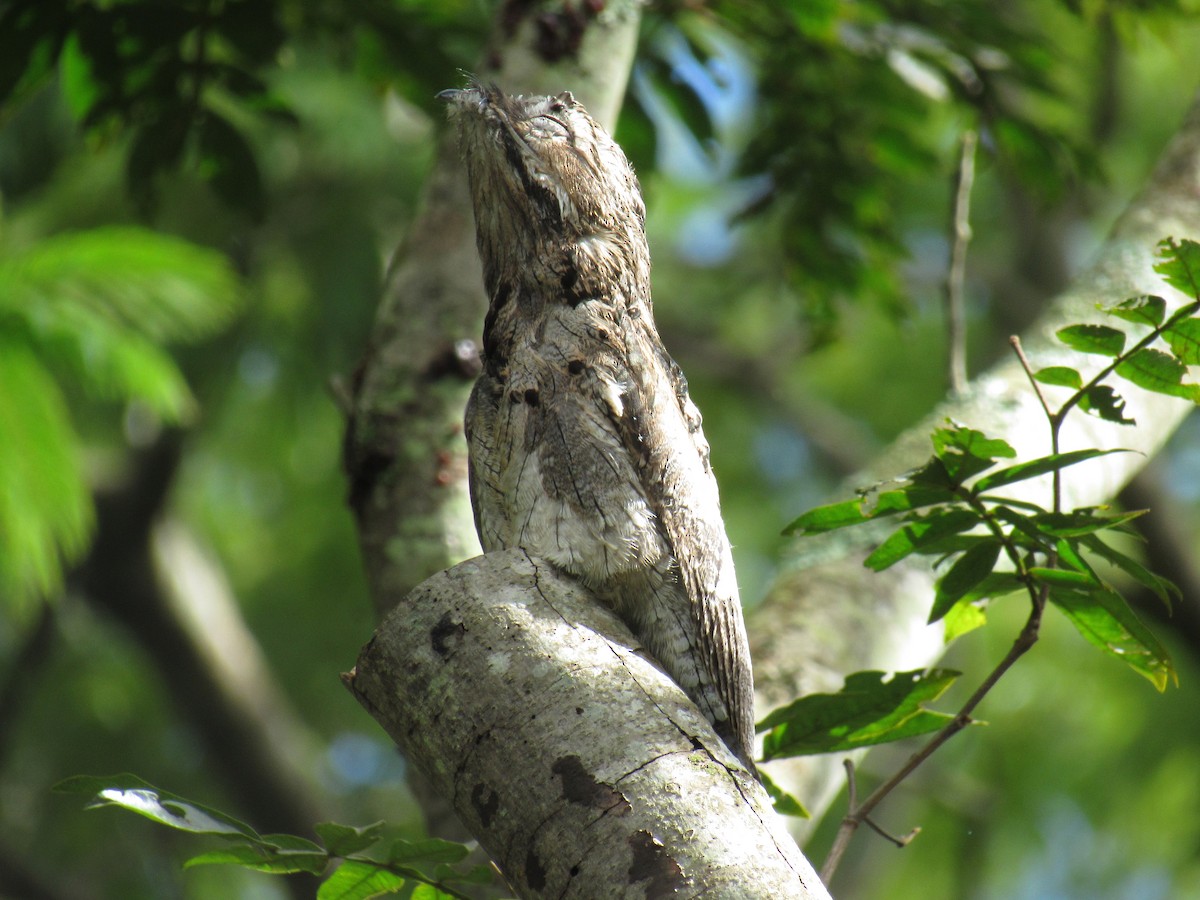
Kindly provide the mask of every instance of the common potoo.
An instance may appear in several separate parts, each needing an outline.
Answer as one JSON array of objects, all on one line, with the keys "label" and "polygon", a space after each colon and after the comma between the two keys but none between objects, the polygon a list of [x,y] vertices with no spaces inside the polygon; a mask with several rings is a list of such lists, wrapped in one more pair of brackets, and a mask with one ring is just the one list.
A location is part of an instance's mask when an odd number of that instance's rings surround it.
[{"label": "common potoo", "polygon": [[471,495],[477,529],[485,551],[518,546],[576,576],[613,609],[713,724],[721,738],[752,771],[753,701],[751,666],[733,563],[699,414],[682,373],[661,342],[653,320],[644,206],[636,176],[621,149],[568,92],[552,97],[513,97],[480,83],[439,95],[451,104],[470,178],[478,242],[490,304],[483,331],[483,370],[472,392],[466,415]]}]

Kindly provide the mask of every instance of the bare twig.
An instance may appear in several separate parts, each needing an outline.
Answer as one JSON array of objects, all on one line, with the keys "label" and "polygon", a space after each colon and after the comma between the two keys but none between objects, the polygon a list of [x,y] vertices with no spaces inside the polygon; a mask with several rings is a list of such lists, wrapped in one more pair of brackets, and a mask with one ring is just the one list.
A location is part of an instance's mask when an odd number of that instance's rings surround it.
[{"label": "bare twig", "polygon": [[[857,808],[851,807],[851,811],[845,816],[820,872],[821,879],[828,885],[850,841],[860,824],[869,823],[869,815],[895,788],[946,742],[972,722],[971,713],[1018,659],[1026,653],[1037,641],[1046,599],[1046,590],[1032,591],[1033,602],[1029,617],[1005,656],[964,704],[955,717],[887,780],[872,792]],[[894,838],[888,838],[903,847],[919,830],[914,830],[902,843]],[[850,801],[853,805],[854,793],[852,789]],[[847,770],[852,776],[853,770],[850,765]]]}]

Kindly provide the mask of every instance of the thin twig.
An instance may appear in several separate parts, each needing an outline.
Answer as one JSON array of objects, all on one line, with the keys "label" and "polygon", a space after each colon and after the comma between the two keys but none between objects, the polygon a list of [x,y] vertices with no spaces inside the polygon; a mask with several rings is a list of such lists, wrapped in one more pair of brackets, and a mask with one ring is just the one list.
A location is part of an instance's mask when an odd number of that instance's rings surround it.
[{"label": "thin twig", "polygon": [[965,391],[967,383],[966,338],[964,287],[967,246],[971,237],[969,218],[970,198],[973,184],[975,167],[974,163],[977,135],[974,130],[968,130],[963,134],[951,217],[951,253],[945,287],[948,357],[948,381],[951,392],[959,396]]},{"label": "thin twig", "polygon": [[1032,608],[1028,619],[1007,653],[966,702],[955,717],[886,781],[877,788],[856,808],[852,807],[843,820],[820,872],[822,880],[828,885],[854,833],[860,824],[867,821],[870,814],[897,786],[947,741],[972,722],[971,713],[1016,661],[1036,643],[1046,602],[1046,589],[1031,592]]}]

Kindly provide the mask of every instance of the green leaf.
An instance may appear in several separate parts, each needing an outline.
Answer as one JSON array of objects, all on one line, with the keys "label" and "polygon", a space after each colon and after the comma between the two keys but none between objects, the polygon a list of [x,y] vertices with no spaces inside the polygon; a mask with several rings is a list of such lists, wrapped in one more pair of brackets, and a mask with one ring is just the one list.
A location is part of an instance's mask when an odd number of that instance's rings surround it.
[{"label": "green leaf", "polygon": [[1077,390],[1083,386],[1082,377],[1078,371],[1072,368],[1063,366],[1052,366],[1043,368],[1034,373],[1034,379],[1041,383],[1071,388]]},{"label": "green leaf", "polygon": [[1091,449],[1049,455],[1002,469],[984,476],[972,485],[972,491],[978,495],[990,490],[1053,472],[1092,459],[1114,453],[1131,452],[1120,449],[1111,449],[1107,450]]},{"label": "green leaf", "polygon": [[1168,238],[1159,242],[1158,248],[1162,261],[1153,266],[1167,283],[1186,294],[1200,300],[1200,244],[1188,239],[1178,240]]},{"label": "green leaf", "polygon": [[55,792],[77,794],[93,798],[87,808],[91,809],[113,806],[130,811],[172,828],[198,834],[210,834],[261,845],[265,844],[264,839],[250,826],[221,812],[159,789],[130,773],[107,777],[77,776],[65,780],[54,787]]},{"label": "green leaf", "polygon": [[778,814],[807,819],[812,816],[800,801],[773,781],[764,771],[760,770],[759,775],[761,782],[772,800],[773,807]]},{"label": "green leaf", "polygon": [[84,478],[74,433],[64,398],[54,380],[25,342],[5,328],[0,316],[0,524],[0,601],[25,606],[38,597],[53,597],[61,591],[63,562],[73,563],[84,554],[93,528],[93,510],[90,491]]},{"label": "green leaf", "polygon": [[960,600],[953,605],[944,617],[944,640],[947,644],[959,637],[986,624],[986,613],[977,603]]},{"label": "green leaf", "polygon": [[926,515],[913,518],[891,535],[864,560],[864,565],[876,571],[885,569],[914,552],[918,552],[945,537],[972,529],[982,523],[981,515],[969,509],[951,507],[932,510]]},{"label": "green leaf", "polygon": [[1124,410],[1127,402],[1108,385],[1098,384],[1090,387],[1085,391],[1079,402],[1080,409],[1103,420],[1118,424],[1135,425],[1135,419],[1125,417]]},{"label": "green leaf", "polygon": [[1096,535],[1086,535],[1081,538],[1081,543],[1093,552],[1124,572],[1156,595],[1170,611],[1172,599],[1182,600],[1182,592],[1173,582],[1152,572],[1136,560],[1110,546]]},{"label": "green leaf", "polygon": [[[158,342],[201,340],[229,322],[238,305],[241,291],[236,274],[223,254],[179,239],[138,228],[112,226],[47,238],[21,254],[0,258],[0,310],[27,320],[35,333],[53,333],[57,319],[69,317],[63,327],[84,325],[101,318],[124,330]],[[81,319],[80,309],[94,318]]]},{"label": "green leaf", "polygon": [[1088,324],[1077,324],[1058,330],[1056,334],[1060,341],[1076,350],[1087,353],[1115,357],[1121,354],[1125,346],[1126,336],[1122,331],[1107,326]]},{"label": "green leaf", "polygon": [[1028,570],[1030,576],[1042,583],[1055,587],[1080,590],[1086,590],[1102,587],[1102,583],[1094,574],[1073,570],[1043,567],[1032,567]]},{"label": "green leaf", "polygon": [[386,823],[378,822],[362,828],[329,822],[315,825],[314,830],[331,856],[347,857],[376,844],[382,835]]},{"label": "green leaf", "polygon": [[416,863],[457,863],[464,859],[470,852],[469,848],[460,843],[434,838],[412,841],[398,838],[387,849],[387,858],[389,862],[397,864]]},{"label": "green leaf", "polygon": [[1184,318],[1168,327],[1163,333],[1163,337],[1167,342],[1172,352],[1179,361],[1185,365],[1200,365],[1200,319],[1194,318]]},{"label": "green leaf", "polygon": [[1154,349],[1145,348],[1135,352],[1116,366],[1115,370],[1116,374],[1143,388],[1163,394],[1180,397],[1200,404],[1200,385],[1182,382],[1187,372],[1186,366],[1173,356]]},{"label": "green leaf", "polygon": [[817,507],[804,513],[785,528],[783,533],[788,535],[796,533],[811,535],[865,523],[871,520],[914,510],[928,506],[955,500],[955,494],[946,490],[913,485],[897,490],[887,491],[876,494],[867,491],[860,498]]},{"label": "green leaf", "polygon": [[938,730],[954,717],[924,709],[922,704],[936,700],[960,674],[951,670],[933,669],[898,673],[892,676],[876,671],[858,672],[847,677],[843,688],[838,694],[816,694],[803,697],[784,707],[774,711],[758,724],[758,730],[767,732],[764,741],[764,760],[845,750],[892,741]]},{"label": "green leaf", "polygon": [[1110,590],[1074,590],[1072,585],[1056,584],[1049,591],[1049,600],[1064,612],[1084,638],[1108,654],[1121,661],[1152,682],[1159,691],[1164,691],[1170,682],[1178,683],[1178,678],[1168,653],[1118,594]]},{"label": "green leaf", "polygon": [[233,864],[253,870],[274,874],[306,873],[320,876],[328,866],[329,856],[323,852],[301,852],[282,850],[256,845],[237,845],[204,853],[190,858],[184,864],[184,868],[215,864]]},{"label": "green leaf", "polygon": [[370,898],[398,892],[406,883],[405,879],[376,864],[359,860],[348,860],[343,862],[331,876],[321,884],[317,892],[317,900],[366,900]]},{"label": "green leaf", "polygon": [[932,437],[936,458],[942,462],[953,485],[957,485],[994,465],[998,458],[1015,458],[1016,452],[1008,443],[1000,439],[987,438],[983,433],[968,427],[951,423],[951,427],[936,429]]},{"label": "green leaf", "polygon": [[1019,591],[1025,590],[1026,586],[1015,573],[1006,571],[992,571],[959,598],[938,594],[935,598],[928,621],[931,625],[949,614],[951,610],[964,603],[970,604],[987,599],[995,599]]},{"label": "green leaf", "polygon": [[1125,300],[1113,306],[1103,308],[1105,312],[1127,321],[1156,328],[1161,325],[1165,318],[1166,302],[1162,297],[1151,295],[1143,295]]},{"label": "green leaf", "polygon": [[266,201],[257,161],[246,139],[229,121],[211,110],[207,110],[199,120],[197,128],[198,145],[201,156],[199,167],[199,174],[210,183],[217,195],[232,207],[243,210],[256,220],[261,220],[265,213]]},{"label": "green leaf", "polygon": [[1144,515],[1148,510],[1134,510],[1108,515],[1101,515],[1093,508],[1085,508],[1066,513],[1046,513],[1035,516],[1033,520],[1040,533],[1054,538],[1067,537],[1077,537],[1105,530],[1117,529],[1131,521]]},{"label": "green leaf", "polygon": [[997,539],[977,544],[958,558],[938,583],[936,591],[934,605],[935,609],[952,605],[974,588],[987,576],[991,574],[999,557],[1001,545]]}]

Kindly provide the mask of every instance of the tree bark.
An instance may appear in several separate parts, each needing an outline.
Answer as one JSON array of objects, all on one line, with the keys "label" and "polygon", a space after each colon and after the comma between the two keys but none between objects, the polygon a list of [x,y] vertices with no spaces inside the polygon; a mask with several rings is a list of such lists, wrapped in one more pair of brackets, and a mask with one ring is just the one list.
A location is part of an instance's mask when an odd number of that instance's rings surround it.
[{"label": "tree bark", "polygon": [[638,649],[639,643],[619,619],[575,581],[515,548],[478,557],[428,579],[399,604],[363,651],[347,685],[458,812],[521,897],[587,898],[680,896],[825,898],[827,893],[774,812],[763,788],[745,772],[682,690]]}]

